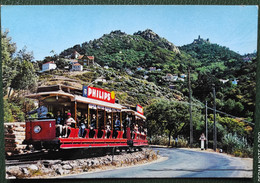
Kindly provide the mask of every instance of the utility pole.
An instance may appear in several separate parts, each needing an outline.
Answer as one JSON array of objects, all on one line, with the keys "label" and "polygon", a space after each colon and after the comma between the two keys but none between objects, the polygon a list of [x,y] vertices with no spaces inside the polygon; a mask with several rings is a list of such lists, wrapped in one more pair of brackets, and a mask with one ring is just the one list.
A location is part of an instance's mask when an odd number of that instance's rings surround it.
[{"label": "utility pole", "polygon": [[206,135],[206,149],[208,149],[208,124],[207,117],[208,113],[207,109],[208,111],[207,106],[207,102],[206,100],[205,111],[205,121]]},{"label": "utility pole", "polygon": [[188,80],[189,96],[189,105],[190,121],[190,145],[192,148],[193,140],[193,130],[192,115],[192,110],[191,101],[192,103],[191,99],[191,95],[192,97],[191,92],[191,87],[190,72],[190,65],[188,68]]},{"label": "utility pole", "polygon": [[216,151],[217,145],[217,136],[216,121],[216,101],[215,88],[215,84],[213,84],[213,94],[214,104],[213,108],[214,114],[214,120],[213,135],[213,141],[214,139],[213,147],[214,151]]}]

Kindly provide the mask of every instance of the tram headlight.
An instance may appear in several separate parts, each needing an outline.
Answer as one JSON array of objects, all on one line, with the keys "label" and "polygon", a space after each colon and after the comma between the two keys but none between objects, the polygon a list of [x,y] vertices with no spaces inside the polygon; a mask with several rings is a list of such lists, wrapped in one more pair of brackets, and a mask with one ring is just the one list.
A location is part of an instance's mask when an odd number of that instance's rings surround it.
[{"label": "tram headlight", "polygon": [[35,126],[34,128],[34,132],[37,133],[39,133],[41,131],[41,127],[39,126]]}]

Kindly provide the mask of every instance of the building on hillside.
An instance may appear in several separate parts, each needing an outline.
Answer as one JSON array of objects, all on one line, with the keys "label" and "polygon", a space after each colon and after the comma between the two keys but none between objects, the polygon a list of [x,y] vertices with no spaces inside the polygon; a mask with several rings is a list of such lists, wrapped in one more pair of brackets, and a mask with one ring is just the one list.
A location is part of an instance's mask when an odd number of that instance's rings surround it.
[{"label": "building on hillside", "polygon": [[69,61],[71,65],[73,65],[79,62],[78,61],[77,59],[70,59],[67,61]]},{"label": "building on hillside", "polygon": [[156,71],[156,67],[149,67],[149,70],[152,71]]},{"label": "building on hillside", "polygon": [[71,71],[83,71],[83,66],[81,64],[77,63],[76,63],[72,65],[72,67]]},{"label": "building on hillside", "polygon": [[238,80],[234,79],[232,82],[233,85],[237,85],[238,84]]},{"label": "building on hillside", "polygon": [[188,76],[185,74],[180,74],[181,79],[182,78],[186,78]]},{"label": "building on hillside", "polygon": [[100,77],[95,80],[95,83],[101,82],[105,83],[106,81],[105,77],[103,76]]},{"label": "building on hillside", "polygon": [[51,61],[51,62],[44,63],[42,66],[42,71],[40,72],[43,72],[53,70],[57,68],[57,65],[53,62],[55,61]]},{"label": "building on hillside", "polygon": [[80,56],[78,60],[78,62],[84,66],[87,66],[94,65],[94,56],[89,56],[83,55],[85,56]]},{"label": "building on hillside", "polygon": [[178,80],[178,76],[177,75],[173,75],[169,73],[167,73],[165,77],[164,75],[164,79],[167,81],[177,81]]},{"label": "building on hillside", "polygon": [[144,69],[140,66],[138,66],[137,69],[137,71],[140,71]]},{"label": "building on hillside", "polygon": [[171,85],[173,84],[169,85],[169,89],[175,89],[176,85]]},{"label": "building on hillside", "polygon": [[150,76],[144,75],[143,78],[147,80],[149,77]]},{"label": "building on hillside", "polygon": [[204,43],[210,43],[209,40],[209,38],[205,40],[200,37],[200,36],[199,34],[198,39],[194,39],[193,44]]},{"label": "building on hillside", "polygon": [[81,55],[76,51],[74,51],[70,56],[71,59],[79,59],[79,58]]},{"label": "building on hillside", "polygon": [[184,78],[177,77],[179,78],[176,80],[184,82],[185,81]]},{"label": "building on hillside", "polygon": [[228,82],[229,80],[228,79],[224,80],[225,79],[220,79],[218,80],[224,84]]}]

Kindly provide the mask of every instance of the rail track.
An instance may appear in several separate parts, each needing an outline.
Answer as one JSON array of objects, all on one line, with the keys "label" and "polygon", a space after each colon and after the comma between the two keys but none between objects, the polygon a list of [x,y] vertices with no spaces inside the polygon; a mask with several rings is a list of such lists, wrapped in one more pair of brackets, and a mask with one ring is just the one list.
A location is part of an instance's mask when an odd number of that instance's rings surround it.
[{"label": "rail track", "polygon": [[100,157],[106,155],[116,155],[124,153],[131,153],[137,151],[142,151],[142,148],[138,149],[114,148],[103,148],[105,149],[99,148],[87,148],[82,149],[71,149],[51,151],[46,150],[30,152],[23,154],[14,155],[10,156],[6,156],[6,163],[5,161],[6,166],[16,165],[29,164],[36,164],[38,161],[43,160],[71,160],[89,158]]}]

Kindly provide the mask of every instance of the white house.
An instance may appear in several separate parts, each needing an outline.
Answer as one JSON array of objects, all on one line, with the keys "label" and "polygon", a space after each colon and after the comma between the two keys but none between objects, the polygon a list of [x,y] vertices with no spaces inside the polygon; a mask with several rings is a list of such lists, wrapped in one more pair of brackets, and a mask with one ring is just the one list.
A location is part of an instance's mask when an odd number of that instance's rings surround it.
[{"label": "white house", "polygon": [[56,69],[57,67],[55,63],[53,62],[55,61],[50,61],[52,62],[48,62],[42,65],[42,71],[40,72],[43,72]]},{"label": "white house", "polygon": [[72,71],[83,71],[83,66],[82,65],[78,63],[74,63],[72,66],[71,72]]}]

